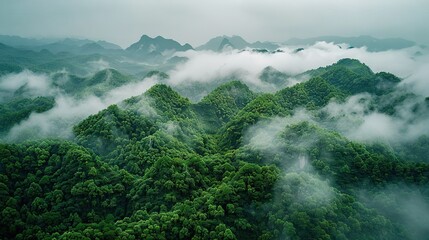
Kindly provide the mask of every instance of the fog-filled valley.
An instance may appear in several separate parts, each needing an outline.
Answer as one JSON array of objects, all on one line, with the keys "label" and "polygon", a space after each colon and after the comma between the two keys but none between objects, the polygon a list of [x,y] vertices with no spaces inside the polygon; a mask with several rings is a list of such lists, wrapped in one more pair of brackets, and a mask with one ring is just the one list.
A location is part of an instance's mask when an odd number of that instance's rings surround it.
[{"label": "fog-filled valley", "polygon": [[160,36],[143,35],[126,49],[108,41],[71,38],[30,38],[0,35],[0,239],[427,239],[429,235],[429,52],[425,46],[401,38],[343,37],[292,38],[281,42],[249,42],[238,36],[218,36],[197,47]]}]

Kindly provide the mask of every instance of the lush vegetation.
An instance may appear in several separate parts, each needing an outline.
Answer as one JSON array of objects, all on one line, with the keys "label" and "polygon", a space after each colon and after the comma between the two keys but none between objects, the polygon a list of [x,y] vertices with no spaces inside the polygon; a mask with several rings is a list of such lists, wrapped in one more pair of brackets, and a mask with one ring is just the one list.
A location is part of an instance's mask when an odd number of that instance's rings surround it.
[{"label": "lush vegetation", "polygon": [[50,109],[54,106],[55,102],[54,97],[37,97],[32,99],[30,98],[24,98],[18,97],[4,103],[0,103],[0,113],[1,111],[0,120],[0,134],[5,132],[11,128],[12,126],[29,117],[32,112],[38,113],[46,111]]},{"label": "lush vegetation", "polygon": [[[369,144],[352,141],[321,122],[326,121],[322,109],[332,101],[344,102],[350,96],[365,92],[371,94],[373,107],[368,111],[380,111],[395,116],[395,107],[382,100],[392,95],[394,86],[401,80],[388,73],[374,73],[366,66],[354,60],[346,59],[331,66],[310,71],[312,79],[270,94],[256,94],[240,81],[232,81],[217,88],[196,104],[164,84],[157,84],[143,94],[113,105],[82,121],[74,127],[75,140],[42,140],[17,144],[0,144],[0,238],[5,239],[403,239],[427,236],[427,228],[415,233],[393,211],[403,208],[400,201],[389,201],[388,195],[377,194],[388,186],[393,189],[407,186],[427,203],[429,199],[429,165],[426,154],[429,140],[424,135],[413,143],[397,145],[377,142]],[[61,86],[80,94],[86,87],[101,92],[125,83],[130,79],[109,68],[89,78],[74,78]],[[18,99],[0,106],[5,123],[16,122],[34,112],[44,111],[52,107],[53,99],[48,98]],[[299,108],[313,114],[312,120],[288,121]],[[397,97],[397,104],[417,97],[413,95],[404,93]],[[423,101],[415,111],[424,113],[428,105]],[[374,202],[390,207],[376,208]],[[258,131],[268,132],[258,136]],[[112,83],[110,79],[121,79]]]}]

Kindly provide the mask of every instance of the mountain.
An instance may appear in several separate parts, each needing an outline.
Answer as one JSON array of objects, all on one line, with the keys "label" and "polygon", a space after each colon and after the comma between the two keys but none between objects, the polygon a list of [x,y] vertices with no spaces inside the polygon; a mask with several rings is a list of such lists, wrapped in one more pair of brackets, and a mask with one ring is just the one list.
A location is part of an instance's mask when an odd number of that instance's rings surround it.
[{"label": "mountain", "polygon": [[0,35],[0,43],[14,47],[19,47],[17,48],[24,47],[31,47],[44,45],[53,43],[59,40],[57,39],[41,39],[29,38],[25,38],[18,36]]},{"label": "mountain", "polygon": [[207,43],[196,48],[196,50],[204,50],[219,51],[223,50],[223,46],[225,45],[229,45],[230,46],[234,49],[242,50],[246,48],[253,48],[266,49],[271,51],[275,50],[280,46],[278,45],[273,43],[267,42],[261,42],[259,41],[254,43],[250,43],[243,39],[242,37],[233,35],[235,36],[219,36],[209,40]]},{"label": "mountain", "polygon": [[[386,130],[399,132],[392,141],[380,138],[373,141],[354,140],[342,128],[345,120],[348,128],[379,122],[373,116],[420,126],[425,130],[429,117],[429,106],[425,97],[415,95],[400,83],[401,79],[389,73],[372,71],[366,64],[354,59],[342,59],[334,64],[305,72],[310,79],[271,93],[254,93],[242,82],[230,81],[216,87],[200,100],[194,103],[167,84],[156,84],[146,91],[105,108],[74,125],[71,139],[45,139],[12,143],[0,143],[0,239],[304,239],[426,239],[428,231],[426,222],[429,199],[429,165],[427,153],[429,142],[426,134],[405,143],[407,130],[390,122]],[[79,101],[85,101],[84,93],[100,94],[134,80],[114,69],[107,68],[84,78],[63,72],[51,73],[55,85]],[[54,98],[16,99],[0,106],[5,128],[36,113],[59,108]],[[265,83],[282,85],[289,76],[271,67],[266,67],[259,76]],[[169,76],[157,70],[146,74],[161,79]],[[46,129],[58,123],[35,118]],[[17,49],[2,46],[12,53]],[[385,129],[380,124],[373,131]]]},{"label": "mountain", "polygon": [[102,48],[97,47],[97,50],[93,46],[91,52],[92,54],[95,50],[99,53],[100,52],[106,52],[106,50],[121,50],[122,48],[117,45],[103,40],[97,41],[90,40],[86,39],[66,38],[62,39],[42,39],[26,38],[15,36],[0,35],[0,43],[19,49],[38,51],[44,50],[45,49],[53,53],[63,52],[82,53],[86,53],[83,51],[91,45],[95,46],[95,44]]},{"label": "mountain", "polygon": [[36,52],[34,51],[21,49],[13,47],[0,43],[0,63],[11,65],[17,65],[20,67],[24,67],[33,66],[39,63],[51,60],[54,58],[54,55],[48,51],[44,51]]},{"label": "mountain", "polygon": [[362,47],[366,46],[369,51],[384,51],[394,49],[401,49],[411,47],[416,45],[415,42],[400,38],[387,38],[381,39],[370,36],[363,35],[365,36],[351,37],[329,36],[325,36],[310,38],[303,38],[305,39],[295,38],[291,39],[285,42],[286,45],[312,45],[320,41],[331,42],[335,44],[340,44],[344,43],[348,44],[352,47]]},{"label": "mountain", "polygon": [[226,36],[219,36],[212,39],[211,39],[205,44],[196,48],[196,50],[207,50],[218,51],[223,49],[222,46],[226,44],[228,44],[234,48],[235,49],[242,49],[249,45],[245,40],[238,36],[234,36],[230,37]]},{"label": "mountain", "polygon": [[80,51],[86,53],[94,53],[101,52],[105,50],[102,46],[97,43],[93,42],[94,43],[88,43],[81,46],[80,47]]},{"label": "mountain", "polygon": [[292,76],[290,76],[286,74],[281,72],[274,68],[270,66],[264,68],[259,77],[262,82],[273,84],[279,89],[286,87],[288,85],[288,81],[287,79]]},{"label": "mountain", "polygon": [[238,81],[231,81],[231,82],[223,84],[211,92],[206,96],[197,104],[195,106],[196,111],[203,121],[208,122],[210,126],[215,126],[214,129],[217,129],[221,126],[230,121],[231,118],[236,115],[239,110],[240,110],[256,97],[257,95],[250,90],[246,85]]},{"label": "mountain", "polygon": [[80,96],[91,95],[101,96],[110,90],[121,86],[128,83],[132,82],[133,80],[129,75],[125,75],[114,69],[105,69],[99,71],[92,75],[88,77],[81,77],[73,75],[66,73],[58,73],[52,76],[54,81],[55,86],[59,88],[69,94]]},{"label": "mountain", "polygon": [[0,109],[1,113],[0,118],[0,135],[6,133],[12,127],[17,124],[23,120],[27,119],[32,113],[39,113],[47,111],[55,106],[55,101],[53,97],[44,97],[40,96],[35,98],[30,98],[16,97],[9,101],[4,103],[0,102]]},{"label": "mountain", "polygon": [[259,41],[255,42],[250,45],[252,48],[261,49],[265,49],[270,51],[274,51],[280,47],[278,44],[270,42],[262,42]]},{"label": "mountain", "polygon": [[113,43],[108,42],[103,40],[100,40],[96,42],[96,43],[105,49],[119,50],[123,49],[120,46]]},{"label": "mountain", "polygon": [[219,52],[220,52],[236,49],[236,48],[227,38],[223,38],[217,50]]},{"label": "mountain", "polygon": [[54,53],[64,52],[68,52],[76,54],[106,53],[119,51],[122,49],[118,45],[104,41],[96,41],[85,39],[66,38],[59,41],[54,42],[49,44],[31,47],[30,49],[38,51],[45,49],[50,51]]},{"label": "mountain", "polygon": [[193,49],[191,45],[187,44],[182,45],[176,41],[171,39],[166,39],[160,36],[153,38],[143,34],[139,41],[129,46],[125,51],[136,53],[143,55],[162,55],[167,54],[167,52],[187,51],[188,50]]}]

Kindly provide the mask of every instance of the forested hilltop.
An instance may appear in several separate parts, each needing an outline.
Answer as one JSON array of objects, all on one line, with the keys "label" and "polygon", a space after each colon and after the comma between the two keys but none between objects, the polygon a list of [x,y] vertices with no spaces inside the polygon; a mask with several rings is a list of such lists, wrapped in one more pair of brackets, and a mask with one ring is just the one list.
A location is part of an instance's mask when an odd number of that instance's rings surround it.
[{"label": "forested hilltop", "polygon": [[[0,239],[7,239],[426,239],[429,235],[425,213],[429,202],[429,137],[422,131],[429,118],[429,102],[427,96],[416,95],[395,75],[384,72],[375,73],[367,66],[355,59],[343,59],[334,64],[302,73],[310,79],[271,93],[256,92],[240,81],[226,81],[195,103],[182,96],[174,86],[156,84],[143,93],[112,105],[88,117],[73,127],[73,137],[66,140],[48,139],[0,144]],[[78,96],[98,94],[133,81],[130,77],[111,68],[88,77],[71,77],[67,83],[59,80],[55,82],[63,91]],[[55,102],[51,96],[16,98],[0,105],[5,123],[27,118],[31,112],[42,112],[54,108]],[[276,82],[280,75],[271,69],[266,80]],[[0,125],[0,132],[11,129],[11,125]],[[159,72],[151,73],[163,79],[169,76]],[[372,125],[381,119],[386,125]],[[62,79],[57,73],[53,78]]]}]

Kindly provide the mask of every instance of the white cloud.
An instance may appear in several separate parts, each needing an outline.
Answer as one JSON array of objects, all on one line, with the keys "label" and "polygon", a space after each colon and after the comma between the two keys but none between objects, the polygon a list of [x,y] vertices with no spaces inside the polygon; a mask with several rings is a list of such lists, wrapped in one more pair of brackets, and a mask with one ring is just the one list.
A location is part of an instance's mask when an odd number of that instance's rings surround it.
[{"label": "white cloud", "polygon": [[177,54],[188,58],[188,61],[179,65],[173,70],[169,72],[170,77],[169,84],[176,85],[197,83],[211,83],[221,79],[230,78],[235,76],[249,85],[258,87],[260,91],[269,90],[271,86],[263,82],[258,78],[261,72],[266,66],[271,66],[280,71],[290,75],[295,75],[316,68],[333,64],[339,60],[345,58],[352,58],[357,59],[369,66],[375,72],[383,71],[390,72],[401,77],[405,77],[409,76],[425,62],[425,58],[416,59],[414,53],[420,49],[416,47],[400,50],[393,50],[382,52],[369,52],[364,48],[341,48],[335,44],[323,42],[319,42],[312,46],[308,47],[302,51],[295,53],[293,48],[286,47],[281,50],[285,51],[272,54],[268,54],[246,51],[232,51],[219,53],[208,51],[189,51]]},{"label": "white cloud", "polygon": [[97,72],[102,70],[110,68],[110,66],[109,62],[105,61],[105,60],[101,58],[95,61],[89,61],[88,63],[93,72]]},{"label": "white cloud", "polygon": [[0,91],[3,91],[12,94],[19,89],[24,96],[30,97],[52,95],[55,93],[55,89],[52,88],[52,82],[50,78],[45,74],[39,73],[35,73],[29,70],[25,70],[19,73],[12,73],[4,76],[0,78]]},{"label": "white cloud", "polygon": [[154,78],[149,78],[136,83],[133,83],[119,87],[108,92],[103,97],[90,96],[80,100],[75,99],[69,96],[61,95],[57,96],[56,101],[56,105],[51,109],[42,113],[32,113],[28,119],[21,122],[13,127],[5,138],[5,140],[12,142],[32,139],[51,138],[68,138],[72,137],[72,127],[80,121],[92,114],[94,114],[112,104],[114,104],[132,96],[139,95],[143,93],[158,81]]}]

